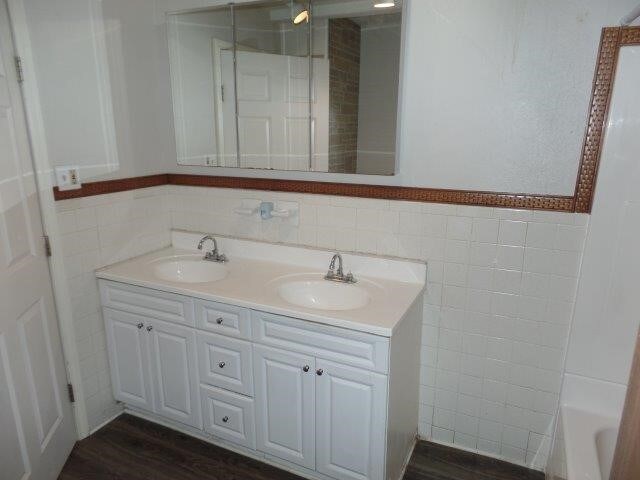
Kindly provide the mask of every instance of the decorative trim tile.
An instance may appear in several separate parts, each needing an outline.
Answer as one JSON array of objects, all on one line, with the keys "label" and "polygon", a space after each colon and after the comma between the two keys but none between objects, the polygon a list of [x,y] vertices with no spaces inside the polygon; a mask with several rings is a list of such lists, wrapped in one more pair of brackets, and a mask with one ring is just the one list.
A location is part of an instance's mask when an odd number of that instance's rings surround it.
[{"label": "decorative trim tile", "polygon": [[151,187],[165,185],[169,182],[167,173],[147,176],[124,178],[93,182],[84,183],[80,189],[60,191],[57,186],[53,188],[54,198],[57,201],[69,199],[100,195]]},{"label": "decorative trim tile", "polygon": [[509,193],[469,191],[375,185],[251,178],[198,175],[168,174],[128,178],[86,183],[78,190],[61,191],[54,187],[54,197],[56,201],[118,192],[167,184],[175,185],[256,190],[328,195],[422,202],[492,207],[547,210],[567,212],[573,212],[573,197],[536,195]]},{"label": "decorative trim tile", "polygon": [[575,213],[591,213],[605,129],[608,118],[609,110],[620,49],[624,46],[635,45],[640,45],[640,27],[608,27],[603,29],[594,79],[590,110],[575,191]]}]

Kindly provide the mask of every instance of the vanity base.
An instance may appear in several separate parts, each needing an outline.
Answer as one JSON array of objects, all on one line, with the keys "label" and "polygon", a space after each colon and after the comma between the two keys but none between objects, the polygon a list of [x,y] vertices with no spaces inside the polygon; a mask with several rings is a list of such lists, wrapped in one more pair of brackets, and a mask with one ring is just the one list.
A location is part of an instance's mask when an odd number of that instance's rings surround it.
[{"label": "vanity base", "polygon": [[[323,257],[317,252],[280,246],[231,241],[224,246],[233,259],[228,266],[228,277],[216,282],[184,285],[154,277],[155,266],[183,262],[186,255],[171,249],[140,257],[98,272],[114,398],[124,403],[128,412],[307,478],[321,480],[400,480],[418,435],[420,346],[423,300],[423,282],[401,282],[400,278],[424,278],[426,265],[380,258],[348,258],[350,263],[369,273],[378,271],[384,278],[361,276],[359,287],[369,295],[369,304],[357,310],[316,312],[284,305],[273,292],[277,283],[322,267],[314,259]],[[300,265],[251,259],[252,251],[272,253],[270,261],[285,256],[292,259],[301,258]],[[236,247],[248,257],[236,256]]]}]

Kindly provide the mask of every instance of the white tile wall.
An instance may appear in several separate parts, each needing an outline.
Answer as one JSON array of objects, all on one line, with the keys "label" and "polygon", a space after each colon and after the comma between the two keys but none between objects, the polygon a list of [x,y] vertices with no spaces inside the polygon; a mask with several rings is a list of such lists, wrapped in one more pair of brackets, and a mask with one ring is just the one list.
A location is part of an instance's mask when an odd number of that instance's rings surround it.
[{"label": "white tile wall", "polygon": [[[550,433],[557,405],[566,340],[572,312],[583,245],[589,216],[581,215],[322,196],[176,187],[170,187],[169,207],[174,228],[186,229],[344,250],[429,260],[428,292],[425,311],[421,365],[421,415],[420,432],[424,437],[499,456],[515,462],[542,468],[546,462]],[[232,211],[246,198],[294,201],[300,204],[300,227],[294,228],[279,220],[268,222],[237,217]]]},{"label": "white tile wall", "polygon": [[94,269],[170,245],[170,224],[166,200],[166,187],[155,187],[142,190],[63,201],[56,204],[64,251],[66,272],[72,303],[77,345],[80,359],[83,384],[79,393],[86,398],[90,429],[94,428],[115,414],[120,408],[112,398],[104,329]]},{"label": "white tile wall", "polygon": [[[421,386],[420,434],[424,437],[541,468],[546,464],[550,432],[558,401],[561,374],[588,217],[583,215],[324,196],[192,187],[167,186],[164,191],[171,228],[199,231],[346,251],[389,255],[428,260],[429,268],[420,364]],[[139,227],[124,215],[119,227],[100,226],[70,233],[72,248],[86,249],[84,240],[98,241],[102,264],[139,253],[140,239],[131,243],[131,230]],[[298,202],[300,208],[299,225],[284,218],[265,222],[233,213],[245,199]],[[112,218],[110,213],[135,208],[125,198],[126,207],[102,207],[96,219]],[[74,221],[61,214],[61,222],[75,225],[92,217],[74,207]],[[144,229],[160,228],[165,214],[158,213],[158,219],[145,218]],[[144,240],[147,250],[165,245],[166,239],[157,243]],[[92,275],[86,268],[78,274]],[[85,255],[78,250],[73,258]],[[94,303],[90,314],[97,314]],[[148,206],[156,204],[134,201]]]}]

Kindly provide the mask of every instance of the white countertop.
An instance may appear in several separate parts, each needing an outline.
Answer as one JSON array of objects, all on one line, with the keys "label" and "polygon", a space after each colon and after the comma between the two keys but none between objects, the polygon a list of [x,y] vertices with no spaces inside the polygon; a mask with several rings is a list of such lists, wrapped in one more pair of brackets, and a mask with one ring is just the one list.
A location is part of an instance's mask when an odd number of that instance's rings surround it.
[{"label": "white countertop", "polygon": [[[95,273],[98,278],[234,305],[386,337],[390,337],[410,307],[421,294],[425,288],[426,267],[425,263],[356,255],[344,255],[345,271],[352,269],[358,280],[358,287],[366,289],[371,299],[367,305],[359,309],[338,311],[310,309],[289,304],[278,295],[277,288],[285,276],[305,274],[321,280],[326,272],[332,253],[310,249],[283,246],[223,238],[219,238],[220,248],[230,259],[224,265],[229,271],[227,277],[217,282],[188,284],[159,279],[154,273],[154,261],[165,257],[182,256],[197,258],[203,255],[196,250],[172,247],[128,260],[100,269]],[[177,247],[197,244],[192,241],[200,235],[175,232],[174,243]],[[404,272],[409,281],[397,281]],[[323,268],[318,265],[320,258],[327,264]],[[380,276],[361,275],[360,272],[376,274]],[[257,253],[268,261],[257,258]]]}]

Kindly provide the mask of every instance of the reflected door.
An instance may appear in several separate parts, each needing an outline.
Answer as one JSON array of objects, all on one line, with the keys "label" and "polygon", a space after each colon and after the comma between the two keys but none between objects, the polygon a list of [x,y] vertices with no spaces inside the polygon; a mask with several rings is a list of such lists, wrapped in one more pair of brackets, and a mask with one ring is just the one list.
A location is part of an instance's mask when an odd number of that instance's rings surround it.
[{"label": "reflected door", "polygon": [[285,170],[310,170],[309,81],[309,58],[264,53],[239,51],[237,55],[238,132],[240,151],[240,167]]},{"label": "reflected door", "polygon": [[33,479],[56,479],[77,438],[71,405],[66,394],[66,375],[47,261],[43,246],[41,220],[21,98],[13,63],[13,47],[6,3],[0,0],[0,311],[0,477],[4,480]]},{"label": "reflected door", "polygon": [[[227,49],[221,50],[218,56],[214,61],[214,65],[220,65],[219,73],[220,77],[220,87],[219,91],[220,95],[216,97],[217,103],[218,121],[216,127],[218,136],[220,139],[220,153],[219,151],[220,162],[219,166],[232,167],[239,167],[237,144],[236,119],[236,105],[233,50]],[[213,42],[219,44],[219,40]]]}]

